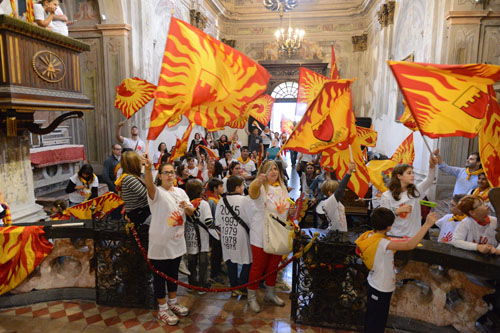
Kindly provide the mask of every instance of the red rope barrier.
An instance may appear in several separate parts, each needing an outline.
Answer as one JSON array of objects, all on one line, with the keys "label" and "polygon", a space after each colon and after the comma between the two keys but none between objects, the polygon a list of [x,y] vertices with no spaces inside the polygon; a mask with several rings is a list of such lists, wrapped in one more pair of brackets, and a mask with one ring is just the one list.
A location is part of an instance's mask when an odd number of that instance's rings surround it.
[{"label": "red rope barrier", "polygon": [[293,256],[280,265],[274,270],[266,274],[255,280],[239,286],[234,287],[222,288],[207,288],[196,286],[191,285],[175,279],[171,277],[156,269],[147,256],[146,251],[141,243],[136,230],[133,225],[131,228],[133,235],[142,254],[152,271],[167,280],[174,283],[187,288],[200,291],[209,292],[227,292],[231,291],[245,288],[251,285],[259,282],[264,280],[271,275],[277,272],[287,266],[296,257]]}]

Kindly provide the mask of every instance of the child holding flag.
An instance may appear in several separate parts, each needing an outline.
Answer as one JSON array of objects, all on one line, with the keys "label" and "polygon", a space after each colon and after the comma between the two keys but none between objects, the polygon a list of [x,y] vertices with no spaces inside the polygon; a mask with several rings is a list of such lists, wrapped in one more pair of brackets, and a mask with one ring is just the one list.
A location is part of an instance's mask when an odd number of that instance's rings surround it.
[{"label": "child holding flag", "polygon": [[362,234],[355,242],[357,246],[356,251],[360,256],[364,263],[370,271],[368,277],[367,302],[364,326],[364,332],[384,332],[388,316],[392,293],[395,289],[396,278],[394,270],[394,251],[408,251],[413,250],[426,234],[429,228],[433,226],[437,219],[436,213],[431,213],[428,215],[425,223],[415,235],[407,241],[392,241],[386,236],[395,221],[395,217],[391,210],[381,207],[375,209],[371,215],[371,220],[374,230],[368,231]]}]

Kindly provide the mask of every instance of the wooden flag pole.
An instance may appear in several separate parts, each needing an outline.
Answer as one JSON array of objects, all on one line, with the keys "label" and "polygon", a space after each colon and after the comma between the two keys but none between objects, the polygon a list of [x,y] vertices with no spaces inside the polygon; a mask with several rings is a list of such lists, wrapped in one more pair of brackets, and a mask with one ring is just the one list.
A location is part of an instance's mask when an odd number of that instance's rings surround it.
[{"label": "wooden flag pole", "polygon": [[[351,145],[349,144],[350,161],[350,162],[354,162],[352,151]],[[356,170],[353,170],[354,173]]]}]

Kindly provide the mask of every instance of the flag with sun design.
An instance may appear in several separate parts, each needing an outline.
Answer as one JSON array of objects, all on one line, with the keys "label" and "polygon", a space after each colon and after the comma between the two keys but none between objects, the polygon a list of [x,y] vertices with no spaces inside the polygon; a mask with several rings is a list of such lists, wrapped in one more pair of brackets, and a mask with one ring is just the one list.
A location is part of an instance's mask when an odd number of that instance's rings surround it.
[{"label": "flag with sun design", "polygon": [[390,67],[421,133],[433,138],[452,136],[461,136],[469,138],[475,137],[480,129],[488,106],[490,102],[490,95],[488,91],[488,86],[493,84],[500,79],[500,66],[485,64],[443,65],[407,62],[387,61]]},{"label": "flag with sun design", "polygon": [[124,79],[120,85],[116,87],[115,107],[119,109],[128,120],[133,115],[153,98],[153,94],[156,89],[156,86],[144,80],[143,80],[136,77]]}]

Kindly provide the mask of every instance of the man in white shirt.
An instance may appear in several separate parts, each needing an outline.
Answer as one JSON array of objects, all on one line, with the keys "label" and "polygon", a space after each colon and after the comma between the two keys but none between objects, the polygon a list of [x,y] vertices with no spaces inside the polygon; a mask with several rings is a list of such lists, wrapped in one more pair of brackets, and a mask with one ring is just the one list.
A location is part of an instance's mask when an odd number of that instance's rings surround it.
[{"label": "man in white shirt", "polygon": [[117,140],[121,143],[123,148],[128,148],[133,150],[142,156],[145,151],[145,144],[143,140],[139,138],[139,131],[137,126],[132,126],[131,131],[131,138],[128,138],[121,136],[120,131],[121,128],[126,121],[120,121],[117,126],[115,135]]}]

